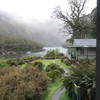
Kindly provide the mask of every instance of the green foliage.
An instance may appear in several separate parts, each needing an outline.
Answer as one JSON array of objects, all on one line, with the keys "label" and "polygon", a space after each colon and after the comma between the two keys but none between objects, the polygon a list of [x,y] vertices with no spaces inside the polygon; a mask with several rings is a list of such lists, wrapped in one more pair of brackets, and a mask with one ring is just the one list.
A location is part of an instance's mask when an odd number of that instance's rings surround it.
[{"label": "green foliage", "polygon": [[65,59],[61,59],[61,63],[62,62],[67,65],[71,65],[71,60],[67,58]]},{"label": "green foliage", "polygon": [[39,59],[39,57],[21,57],[19,58],[9,58],[5,59],[7,58],[1,59],[0,60],[0,67],[14,66],[17,66],[22,65],[26,63],[29,63],[37,59]]},{"label": "green foliage", "polygon": [[5,59],[0,59],[0,67],[8,67],[10,65],[7,64],[7,60]]},{"label": "green foliage", "polygon": [[76,83],[77,85],[81,86],[81,84],[85,84],[83,85],[87,87],[91,84],[92,86],[95,81],[96,75],[95,76],[96,72],[96,66],[94,62],[92,61],[94,60],[84,59],[86,60],[81,60],[79,64],[80,65],[74,66],[73,65],[70,69],[69,67],[70,71],[70,76],[69,76],[65,79],[70,80],[68,82]]},{"label": "green foliage", "polygon": [[33,65],[34,66],[38,67],[38,69],[43,70],[44,66],[43,63],[38,61],[39,62],[34,62]]},{"label": "green foliage", "polygon": [[15,65],[16,67],[18,64],[18,63],[16,59],[9,59],[8,61],[7,59],[7,64],[9,64],[11,66]]},{"label": "green foliage", "polygon": [[28,39],[13,36],[0,35],[0,54],[4,53],[7,54],[11,53],[9,54],[13,53],[11,54],[18,53],[23,53],[29,51],[34,51],[41,50],[42,46],[41,44],[31,40],[26,40]]},{"label": "green foliage", "polygon": [[42,72],[35,67],[32,66],[28,66],[23,69],[15,68],[12,67],[8,68],[0,68],[0,80],[3,80],[1,81],[0,82],[0,100],[41,100],[41,97],[44,91],[47,87],[47,83],[48,83],[46,74],[43,72]]},{"label": "green foliage", "polygon": [[56,58],[56,54],[59,52],[54,50],[49,50],[46,55],[45,57],[53,59]]},{"label": "green foliage", "polygon": [[72,43],[74,38],[94,38],[96,35],[96,10],[92,9],[95,11],[91,11],[93,12],[87,15],[84,15],[83,12],[85,6],[87,2],[87,0],[68,0],[69,7],[70,9],[68,10],[70,10],[68,13],[67,9],[64,14],[63,12],[59,6],[54,9],[53,16],[56,18],[61,20],[62,22],[63,20],[64,26],[64,31],[67,33],[72,34],[72,40],[70,42]]},{"label": "green foliage", "polygon": [[48,66],[46,69],[48,77],[52,80],[50,81],[55,81],[56,79],[61,78],[64,72],[65,71],[61,68],[60,67],[60,66],[54,63],[53,63],[49,65]]},{"label": "green foliage", "polygon": [[46,69],[47,72],[58,69],[62,72],[64,71],[62,70],[64,69],[60,68],[60,66],[55,63],[51,63],[51,65],[50,63]]},{"label": "green foliage", "polygon": [[16,66],[21,65],[25,63],[25,61],[19,58],[12,58],[14,59],[9,59],[7,60],[7,64],[11,66]]},{"label": "green foliage", "polygon": [[59,52],[58,50],[49,50],[45,56],[45,58],[52,59],[60,58],[64,58],[64,54]]},{"label": "green foliage", "polygon": [[52,98],[53,93],[54,94],[57,89],[61,87],[63,83],[61,79],[56,80],[55,82],[51,82],[48,84],[48,88],[47,89],[44,93],[42,99],[43,100],[51,100]]},{"label": "green foliage", "polygon": [[[92,91],[92,90],[96,88],[95,85],[96,87],[96,64],[94,58],[93,60],[87,59],[81,59],[78,64],[75,65],[70,68],[70,75],[65,78],[64,83],[65,86],[68,91],[70,96],[72,97],[73,92],[74,94],[75,84],[79,87],[80,87],[81,90],[84,94],[83,100],[86,96],[87,99],[85,100],[88,100],[89,96],[91,96],[95,95],[95,93],[91,95],[91,93],[90,91],[88,96],[88,90]],[[81,95],[83,95],[82,93]]]},{"label": "green foliage", "polygon": [[60,70],[56,69],[56,70],[49,71],[47,74],[48,76],[53,82],[58,79],[61,78],[62,74]]},{"label": "green foliage", "polygon": [[68,95],[66,90],[64,90],[64,92],[60,95],[59,100],[71,100]]}]

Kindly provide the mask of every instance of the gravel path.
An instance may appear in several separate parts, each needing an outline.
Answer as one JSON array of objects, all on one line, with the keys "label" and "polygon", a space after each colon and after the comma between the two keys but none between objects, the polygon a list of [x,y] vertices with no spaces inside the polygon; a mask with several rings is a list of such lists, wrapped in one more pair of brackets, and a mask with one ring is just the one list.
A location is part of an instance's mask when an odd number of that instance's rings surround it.
[{"label": "gravel path", "polygon": [[[52,99],[50,100],[59,100],[60,95],[64,92],[64,87],[59,87],[61,88],[58,88],[52,96]],[[68,69],[61,67],[62,68],[63,68],[64,72],[64,76],[67,76],[69,74],[69,70]]]},{"label": "gravel path", "polygon": [[[53,95],[51,100],[59,100],[60,95],[64,92],[64,87],[61,87],[57,89]],[[62,67],[60,68],[63,68],[64,72],[64,76],[67,76],[69,74],[69,70]]]},{"label": "gravel path", "polygon": [[53,95],[51,100],[59,100],[60,95],[64,92],[64,87],[60,87],[60,89],[59,87]]}]

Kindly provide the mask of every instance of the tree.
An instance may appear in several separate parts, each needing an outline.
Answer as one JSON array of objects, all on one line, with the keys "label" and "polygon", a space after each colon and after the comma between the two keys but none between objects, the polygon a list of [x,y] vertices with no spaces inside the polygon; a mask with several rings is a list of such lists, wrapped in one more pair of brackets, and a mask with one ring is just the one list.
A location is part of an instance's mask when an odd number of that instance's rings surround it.
[{"label": "tree", "polygon": [[95,39],[96,37],[96,26],[97,14],[97,8],[94,8],[91,13],[92,16],[91,17],[92,21],[91,19],[92,27],[92,32]]},{"label": "tree", "polygon": [[96,82],[96,76],[95,78],[96,74],[96,60],[94,59],[89,60],[91,59],[82,59],[79,61],[79,65],[75,65],[73,66],[69,69],[70,73],[69,75],[65,77],[64,82],[64,84],[67,90],[68,94],[71,98],[73,98],[73,94],[75,94],[75,98],[73,99],[77,99],[77,98],[79,95],[79,93],[81,93],[80,96],[82,98],[79,100],[95,100],[95,96]]},{"label": "tree", "polygon": [[46,53],[45,58],[50,59],[63,58],[64,58],[64,54],[59,52],[59,50],[57,49],[55,50],[48,50],[47,55]]},{"label": "tree", "polygon": [[86,27],[85,22],[83,18],[82,19],[83,15],[83,11],[87,0],[68,0],[69,5],[70,7],[70,11],[69,12],[71,13],[66,12],[65,14],[62,12],[60,7],[55,8],[54,12],[53,12],[55,17],[63,21],[64,23],[64,28],[68,30],[66,31],[70,34],[73,34],[73,38],[75,38],[79,36],[81,37],[79,38],[83,38],[83,32],[82,32],[87,26]]},{"label": "tree", "polygon": [[56,58],[59,53],[59,51],[57,50],[48,50],[47,54],[44,56],[47,58],[53,59]]},{"label": "tree", "polygon": [[43,45],[35,41],[27,39],[20,37],[15,36],[11,35],[13,36],[4,35],[0,35],[0,54],[4,54],[3,53],[7,54],[11,54],[15,53],[13,54],[18,53],[26,53],[28,51],[34,52],[35,51],[42,50]]}]

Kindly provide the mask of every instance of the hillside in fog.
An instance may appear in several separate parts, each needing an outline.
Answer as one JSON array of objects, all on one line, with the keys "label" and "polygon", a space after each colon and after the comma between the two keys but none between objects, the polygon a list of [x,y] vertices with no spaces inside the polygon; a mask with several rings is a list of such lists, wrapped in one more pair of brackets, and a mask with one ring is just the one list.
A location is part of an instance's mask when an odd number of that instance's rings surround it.
[{"label": "hillside in fog", "polygon": [[23,22],[17,20],[12,16],[11,15],[4,12],[0,11],[0,34],[4,35],[8,35],[11,36],[9,35],[17,36],[33,40],[40,42],[44,45],[47,46],[58,46],[62,45],[65,40],[63,35],[65,34],[60,33],[59,30],[57,23],[50,20],[47,22],[41,22],[33,20],[32,21],[27,23]]}]

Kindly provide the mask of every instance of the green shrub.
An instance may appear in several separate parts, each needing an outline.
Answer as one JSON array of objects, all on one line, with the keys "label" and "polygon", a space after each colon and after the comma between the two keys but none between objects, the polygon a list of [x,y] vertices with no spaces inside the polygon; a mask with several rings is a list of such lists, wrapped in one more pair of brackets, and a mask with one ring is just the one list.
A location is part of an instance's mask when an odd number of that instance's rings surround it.
[{"label": "green shrub", "polygon": [[[83,93],[83,94],[80,95],[83,95],[84,94],[85,95],[81,98],[83,98],[82,100],[86,97],[87,99],[84,100],[89,100],[89,99],[88,99],[90,95],[93,96],[94,94],[95,96],[95,93],[93,94],[92,95],[91,94],[90,91],[88,96],[88,90],[92,90],[91,91],[94,89],[95,91],[96,86],[95,88],[96,82],[96,62],[94,65],[95,59],[93,63],[93,60],[85,59],[81,59],[83,60],[80,60],[78,65],[76,67],[75,65],[70,68],[70,75],[65,78],[64,83],[65,86],[68,91],[70,96],[72,97],[72,94],[74,94],[74,90],[75,86],[74,86],[75,84],[80,87],[80,88]],[[93,100],[91,98],[90,100]]]},{"label": "green shrub", "polygon": [[18,58],[12,58],[7,60],[7,64],[10,66],[14,66],[13,65],[15,66],[22,65],[26,63],[32,62],[34,60],[38,59],[38,57],[22,57]]},{"label": "green shrub", "polygon": [[15,65],[16,67],[18,64],[18,63],[16,59],[8,59],[7,62],[8,65],[11,66]]},{"label": "green shrub", "polygon": [[50,63],[46,69],[47,72],[57,69],[60,69],[60,66],[55,63],[51,63],[51,65]]},{"label": "green shrub", "polygon": [[15,36],[11,35],[13,36],[9,35],[3,35],[5,34],[1,35],[0,33],[0,51],[2,51],[2,46],[3,48],[3,52],[6,52],[4,53],[9,52],[13,52],[11,51],[18,53],[26,53],[27,51],[31,51],[34,52],[32,51],[42,50],[43,45],[42,44],[32,40],[27,39],[20,37]]},{"label": "green shrub", "polygon": [[62,72],[60,70],[56,69],[48,72],[47,73],[48,77],[52,80],[50,81],[55,81],[60,78],[61,78],[62,74]]},{"label": "green shrub", "polygon": [[43,63],[38,61],[39,62],[35,62],[31,65],[35,66],[41,70],[43,70],[44,67]]},{"label": "green shrub", "polygon": [[52,59],[60,58],[64,58],[64,54],[59,52],[58,50],[49,50],[45,56],[45,58]]},{"label": "green shrub", "polygon": [[8,66],[7,61],[6,59],[0,59],[0,67],[7,67]]},{"label": "green shrub", "polygon": [[61,63],[62,62],[67,65],[71,65],[71,59],[70,61],[67,57],[66,59],[61,59]]},{"label": "green shrub", "polygon": [[53,63],[49,65],[48,66],[46,69],[48,77],[53,81],[55,81],[59,78],[61,78],[64,72],[65,71],[61,68],[60,67],[60,66],[54,63]]}]

